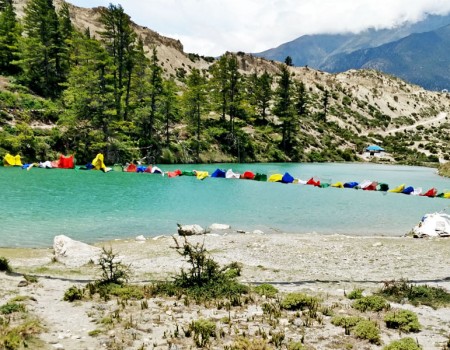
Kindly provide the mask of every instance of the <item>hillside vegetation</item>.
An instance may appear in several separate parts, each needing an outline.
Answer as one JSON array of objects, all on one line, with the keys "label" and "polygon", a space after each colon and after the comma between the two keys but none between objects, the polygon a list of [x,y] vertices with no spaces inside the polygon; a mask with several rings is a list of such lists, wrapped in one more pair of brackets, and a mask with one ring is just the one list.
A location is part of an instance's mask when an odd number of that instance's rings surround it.
[{"label": "hillside vegetation", "polygon": [[103,152],[107,164],[140,161],[147,163],[309,161],[359,161],[366,146],[374,143],[383,146],[390,155],[386,160],[409,164],[437,164],[439,159],[450,159],[449,120],[446,114],[450,105],[450,95],[430,92],[391,76],[370,70],[350,71],[339,74],[330,74],[307,68],[300,68],[266,60],[241,53],[226,53],[218,59],[184,53],[181,43],[134,24],[119,4],[107,8],[83,9],[61,2],[54,5],[44,0],[15,1],[1,0],[0,5],[0,134],[0,157],[7,153],[20,154],[27,163],[57,158],[58,154],[74,154],[79,165],[92,160],[96,153]]}]

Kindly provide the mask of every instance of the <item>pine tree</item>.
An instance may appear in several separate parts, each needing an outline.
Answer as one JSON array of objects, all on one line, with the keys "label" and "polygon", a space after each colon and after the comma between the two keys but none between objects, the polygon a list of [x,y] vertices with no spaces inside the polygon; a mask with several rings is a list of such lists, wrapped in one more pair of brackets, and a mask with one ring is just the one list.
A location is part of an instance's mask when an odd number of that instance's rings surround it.
[{"label": "pine tree", "polygon": [[295,83],[295,107],[296,113],[299,118],[305,117],[307,114],[307,102],[308,100],[305,85],[304,83],[300,81]]},{"label": "pine tree", "polygon": [[196,161],[200,161],[200,146],[201,138],[202,120],[202,116],[206,107],[207,100],[206,89],[206,79],[198,69],[194,68],[188,77],[187,82],[187,89],[183,95],[186,114],[195,131],[196,137]]},{"label": "pine tree", "polygon": [[162,113],[164,117],[165,125],[165,144],[167,148],[170,144],[170,130],[172,123],[176,121],[179,112],[178,109],[177,86],[174,80],[172,79],[164,81],[163,87],[162,108]]},{"label": "pine tree", "polygon": [[150,61],[150,75],[149,80],[150,84],[149,99],[150,108],[149,121],[149,136],[150,140],[153,140],[155,131],[155,121],[158,110],[158,104],[161,97],[162,97],[163,87],[162,70],[158,63],[158,59],[157,52],[155,46],[152,51],[152,55]]},{"label": "pine tree", "polygon": [[58,97],[62,90],[61,82],[63,83],[66,75],[61,60],[64,43],[59,28],[59,21],[52,0],[30,0],[25,8],[24,27],[25,36],[22,41],[22,47],[20,60],[18,62],[23,72],[22,79],[24,83],[37,93],[47,97]]},{"label": "pine tree", "polygon": [[259,116],[257,120],[259,124],[263,125],[267,124],[267,116],[269,108],[273,93],[272,89],[272,85],[273,79],[271,75],[265,71],[259,77],[256,72],[251,75],[249,83],[250,87],[249,89],[251,104],[255,106]]},{"label": "pine tree", "polygon": [[89,160],[93,152],[107,152],[109,148],[113,134],[112,128],[115,112],[113,89],[113,82],[112,59],[98,41],[85,36],[81,36],[73,40],[73,47],[71,61],[73,62],[68,79],[67,88],[64,92],[62,98],[63,103],[66,108],[66,112],[62,119],[63,124],[68,128],[67,137],[72,140],[68,148],[72,150],[77,150],[77,159]]},{"label": "pine tree", "polygon": [[229,86],[228,93],[229,105],[230,127],[230,134],[234,139],[235,133],[235,119],[239,116],[241,107],[240,105],[241,101],[242,86],[241,75],[238,70],[239,67],[237,59],[235,56],[231,56],[228,61],[228,68]]},{"label": "pine tree", "polygon": [[13,6],[13,0],[0,0],[0,12],[6,11],[4,10],[9,6]]},{"label": "pine tree", "polygon": [[294,116],[293,110],[291,86],[292,84],[290,73],[286,65],[281,65],[279,77],[278,86],[275,92],[275,99],[276,99],[273,113],[281,120],[282,136],[282,150],[288,155],[292,149],[292,135],[294,131],[293,114]]},{"label": "pine tree", "polygon": [[0,2],[0,70],[0,74],[14,74],[18,73],[18,67],[13,62],[17,55],[19,48],[18,48],[21,31],[19,24],[17,21],[12,1],[7,0]]},{"label": "pine tree", "polygon": [[211,90],[215,92],[212,96],[215,104],[217,105],[217,110],[220,111],[221,119],[224,123],[228,112],[229,92],[229,87],[228,54],[227,53],[220,57],[220,58],[211,68],[212,79],[211,79],[210,83],[212,86]]},{"label": "pine tree", "polygon": [[113,59],[114,71],[114,97],[116,113],[118,119],[124,119],[128,111],[129,98],[130,92],[132,73],[134,66],[134,58],[136,47],[136,35],[133,29],[130,17],[124,11],[121,5],[117,5],[110,4],[108,8],[102,11],[100,20],[106,29],[100,34],[105,45],[109,53]]}]

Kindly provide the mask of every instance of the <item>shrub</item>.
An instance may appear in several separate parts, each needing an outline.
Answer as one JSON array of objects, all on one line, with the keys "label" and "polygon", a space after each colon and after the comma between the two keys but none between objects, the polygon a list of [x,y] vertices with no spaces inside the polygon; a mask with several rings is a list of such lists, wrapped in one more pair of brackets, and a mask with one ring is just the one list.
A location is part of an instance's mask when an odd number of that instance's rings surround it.
[{"label": "shrub", "polygon": [[17,312],[24,312],[25,310],[25,306],[21,304],[19,304],[15,302],[9,302],[1,306],[0,307],[0,313],[3,314],[11,314]]},{"label": "shrub", "polygon": [[336,326],[340,326],[346,328],[353,328],[358,323],[364,319],[358,316],[336,316],[332,318],[331,323]]},{"label": "shrub", "polygon": [[63,300],[66,301],[72,302],[76,300],[81,300],[83,297],[83,290],[75,286],[71,286],[64,294]]},{"label": "shrub", "polygon": [[181,244],[174,238],[176,244],[174,248],[176,249],[178,253],[186,259],[190,267],[186,272],[183,268],[180,273],[174,277],[174,281],[158,283],[152,287],[153,293],[162,293],[170,295],[180,295],[185,294],[198,300],[202,300],[214,298],[229,298],[232,304],[240,304],[240,296],[248,292],[248,287],[236,281],[236,277],[239,276],[241,267],[239,263],[232,263],[221,268],[218,263],[208,256],[208,253],[203,244],[192,245],[184,236],[184,243]]},{"label": "shrub", "polygon": [[275,297],[278,292],[279,292],[277,288],[270,284],[265,283],[255,287],[254,289],[257,294],[271,298]]},{"label": "shrub", "polygon": [[347,296],[347,298],[353,300],[357,299],[361,299],[363,296],[362,292],[365,290],[357,288],[350,292]]},{"label": "shrub", "polygon": [[0,257],[0,271],[9,272],[7,273],[12,272],[12,270],[10,266],[8,258]]},{"label": "shrub", "polygon": [[395,341],[391,342],[391,343],[384,347],[383,346],[383,350],[422,350],[422,347],[413,339],[408,337]]},{"label": "shrub", "polygon": [[368,340],[371,343],[379,345],[381,341],[380,336],[380,331],[377,325],[374,321],[366,320],[362,320],[356,324],[353,330],[354,334],[357,338]]},{"label": "shrub", "polygon": [[404,332],[416,332],[420,331],[420,326],[417,315],[413,312],[408,310],[397,310],[389,312],[385,315],[384,320],[388,328],[398,329]]},{"label": "shrub", "polygon": [[191,322],[189,326],[189,331],[193,334],[193,338],[196,346],[204,348],[209,342],[211,337],[215,337],[216,327],[215,323],[211,321],[203,319],[199,319],[199,320]]},{"label": "shrub", "polygon": [[244,337],[240,337],[234,341],[229,347],[225,346],[225,350],[268,350],[272,349],[268,344],[266,340],[258,338],[249,339]]},{"label": "shrub", "polygon": [[373,295],[371,296],[367,296],[356,300],[352,303],[352,307],[362,312],[369,311],[376,311],[376,312],[389,309],[391,307],[390,306],[383,297],[377,295]]},{"label": "shrub", "polygon": [[319,298],[312,297],[302,293],[289,293],[281,302],[280,304],[283,309],[292,310],[302,310],[307,308],[313,310],[317,310],[319,303]]},{"label": "shrub", "polygon": [[436,308],[450,305],[450,294],[444,289],[440,287],[433,287],[425,285],[413,285],[404,280],[394,281],[385,282],[383,287],[377,294],[381,295],[392,301],[399,303],[406,299],[412,304],[417,306],[421,304]]},{"label": "shrub", "polygon": [[144,290],[139,286],[128,285],[124,286],[118,285],[111,285],[110,292],[111,294],[119,297],[122,299],[127,300],[131,299],[140,300],[144,298]]},{"label": "shrub", "polygon": [[125,284],[128,281],[130,273],[130,265],[124,265],[121,261],[117,261],[117,254],[113,253],[112,248],[106,249],[108,248],[102,247],[102,252],[100,256],[98,264],[99,264],[102,272],[101,277],[99,281],[96,281],[100,284],[109,284],[111,283],[121,285]]},{"label": "shrub", "polygon": [[43,348],[42,344],[39,344],[34,336],[42,331],[42,327],[37,320],[28,320],[23,323],[18,325],[14,328],[4,329],[0,333],[0,349],[13,350],[25,348]]},{"label": "shrub", "polygon": [[290,342],[288,345],[288,350],[300,350],[304,349],[304,347],[302,343],[300,342]]}]

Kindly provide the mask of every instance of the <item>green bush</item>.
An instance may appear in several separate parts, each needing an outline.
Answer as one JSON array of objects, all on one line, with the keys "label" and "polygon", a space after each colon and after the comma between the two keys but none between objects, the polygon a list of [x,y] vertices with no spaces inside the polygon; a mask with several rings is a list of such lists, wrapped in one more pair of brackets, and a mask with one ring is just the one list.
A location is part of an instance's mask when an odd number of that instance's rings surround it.
[{"label": "green bush", "polygon": [[209,344],[211,337],[215,337],[216,328],[216,324],[211,321],[203,319],[200,319],[196,321],[192,321],[189,325],[189,329],[193,336],[194,341],[197,346],[202,348]]},{"label": "green bush", "polygon": [[10,266],[8,258],[0,257],[0,271],[9,272],[7,273],[12,272],[12,270]]},{"label": "green bush", "polygon": [[408,310],[397,310],[389,312],[385,315],[384,320],[388,328],[398,329],[404,332],[416,332],[420,331],[420,326],[417,315],[413,312]]},{"label": "green bush", "polygon": [[383,346],[383,350],[422,350],[422,347],[413,339],[408,337],[395,341],[394,341],[384,347]]},{"label": "green bush", "polygon": [[1,306],[0,307],[0,313],[3,314],[11,314],[17,312],[23,312],[25,311],[25,307],[24,305],[13,302],[9,302]]},{"label": "green bush", "polygon": [[229,298],[232,304],[240,304],[240,295],[248,293],[249,288],[235,280],[240,273],[241,265],[237,263],[232,263],[222,267],[210,257],[203,244],[192,245],[184,236],[184,242],[182,245],[174,238],[176,244],[174,248],[180,255],[186,259],[189,266],[187,270],[182,269],[180,273],[175,276],[173,282],[164,282],[158,283],[152,286],[152,292],[156,294],[160,293],[169,295],[186,295],[193,298],[198,301],[216,298]]},{"label": "green bush", "polygon": [[293,342],[293,341],[288,344],[288,350],[300,350],[304,349],[304,347],[302,343],[300,342]]},{"label": "green bush", "polygon": [[413,305],[426,305],[435,308],[442,306],[444,307],[450,305],[450,294],[444,289],[440,287],[435,287],[424,285],[413,285],[404,280],[397,281],[392,281],[386,282],[381,290],[376,293],[395,302],[399,303],[406,299]]},{"label": "green bush", "polygon": [[82,300],[83,296],[83,290],[75,286],[71,286],[64,294],[63,300],[66,301],[72,302],[76,300]]},{"label": "green bush", "polygon": [[[234,341],[230,346],[225,346],[224,350],[270,350],[273,348],[268,345],[268,344],[266,340],[258,338],[249,339],[249,338],[240,337]],[[291,350],[290,347],[289,350]],[[291,349],[294,350],[296,349]]]},{"label": "green bush", "polygon": [[365,290],[357,288],[359,289],[355,289],[348,294],[347,297],[349,299],[353,300],[357,299],[361,299],[363,296],[362,292]]},{"label": "green bush", "polygon": [[367,296],[356,300],[352,303],[352,307],[362,312],[369,311],[374,311],[378,312],[383,310],[387,310],[391,307],[390,306],[383,297],[377,295],[373,295],[371,296]]},{"label": "green bush", "polygon": [[292,310],[299,310],[308,309],[317,310],[319,303],[319,299],[315,297],[312,297],[302,293],[289,293],[281,302],[280,304],[283,309]]},{"label": "green bush", "polygon": [[275,297],[278,292],[279,292],[277,288],[270,284],[264,283],[260,285],[259,285],[254,288],[255,292],[260,295],[263,296],[271,298]]},{"label": "green bush", "polygon": [[336,326],[339,326],[350,329],[352,328],[361,321],[365,319],[364,318],[357,316],[336,316],[332,318],[331,323]]},{"label": "green bush", "polygon": [[102,272],[101,277],[97,282],[100,284],[114,284],[121,285],[125,284],[128,280],[130,275],[130,265],[125,265],[120,261],[117,260],[117,254],[112,251],[112,248],[106,249],[108,248],[103,247],[98,263],[100,267]]},{"label": "green bush", "polygon": [[109,284],[99,288],[106,288],[109,295],[110,294],[119,297],[120,299],[127,300],[134,299],[139,300],[144,298],[144,292],[142,288],[140,286],[126,285]]},{"label": "green bush", "polygon": [[371,343],[376,344],[381,344],[380,331],[377,325],[374,321],[368,320],[362,320],[356,324],[353,330],[354,335],[358,338],[367,340]]}]

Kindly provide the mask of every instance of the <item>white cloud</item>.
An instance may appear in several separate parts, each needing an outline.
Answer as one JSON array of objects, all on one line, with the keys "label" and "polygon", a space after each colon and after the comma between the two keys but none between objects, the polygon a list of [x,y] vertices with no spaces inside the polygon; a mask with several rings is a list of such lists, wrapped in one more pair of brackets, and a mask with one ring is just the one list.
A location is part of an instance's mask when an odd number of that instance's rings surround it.
[{"label": "white cloud", "polygon": [[[193,52],[205,55],[219,55],[226,51],[259,52],[276,46],[306,34],[349,32],[357,32],[371,27],[378,28],[390,28],[408,21],[414,22],[423,18],[425,13],[436,14],[446,14],[450,12],[450,1],[446,0],[304,0],[166,0],[126,0],[121,3],[123,7],[136,23],[150,28],[163,35],[179,39],[183,44],[186,52]],[[76,5],[85,7],[108,6],[111,1],[97,0],[68,0]]]}]

